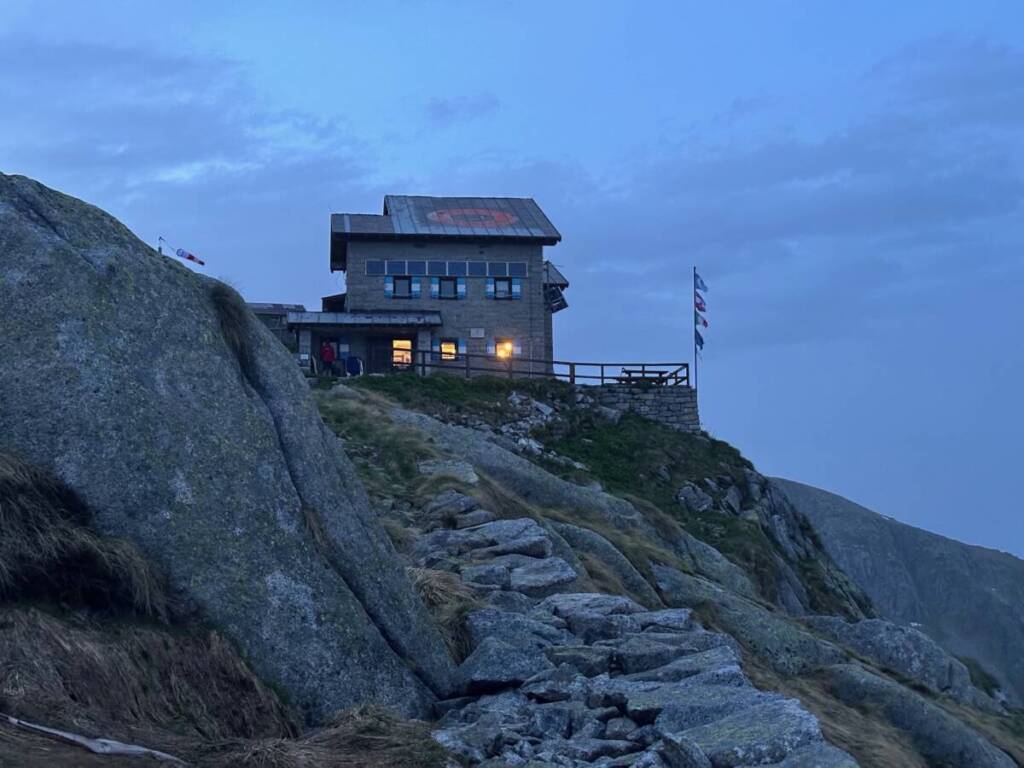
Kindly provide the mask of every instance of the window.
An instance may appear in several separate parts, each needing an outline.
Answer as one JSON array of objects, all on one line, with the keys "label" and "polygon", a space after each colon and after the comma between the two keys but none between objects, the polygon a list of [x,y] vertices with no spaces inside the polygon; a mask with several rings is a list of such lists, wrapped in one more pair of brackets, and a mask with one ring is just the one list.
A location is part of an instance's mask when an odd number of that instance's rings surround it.
[{"label": "window", "polygon": [[508,359],[513,356],[515,347],[513,340],[509,339],[499,339],[501,338],[495,340],[495,355],[500,359]]},{"label": "window", "polygon": [[472,261],[467,263],[468,269],[468,276],[483,277],[487,276],[487,262]]},{"label": "window", "polygon": [[440,342],[441,361],[453,361],[458,359],[458,339],[442,339]]},{"label": "window", "polygon": [[510,262],[508,265],[508,275],[515,277],[527,277],[527,264],[520,262]]},{"label": "window", "polygon": [[442,261],[428,261],[428,274],[432,276],[442,275],[440,276],[446,275],[446,262]]},{"label": "window", "polygon": [[387,275],[404,275],[406,272],[406,262],[403,260],[387,260]]},{"label": "window", "polygon": [[497,276],[502,277],[507,276],[508,272],[507,267],[508,266],[506,262],[490,262],[488,265],[488,274],[491,276]]},{"label": "window", "polygon": [[381,260],[370,260],[366,262],[366,275],[383,275],[385,272],[385,263]]},{"label": "window", "polygon": [[426,261],[408,261],[407,266],[407,273],[410,275],[426,275]]},{"label": "window", "polygon": [[439,279],[439,298],[444,299],[458,299],[458,282],[457,278],[451,277],[444,277]]},{"label": "window", "polygon": [[408,339],[394,339],[392,342],[392,364],[396,367],[409,367],[412,363],[412,341]]},{"label": "window", "polygon": [[412,278],[408,277],[394,277],[393,298],[412,298]]},{"label": "window", "polygon": [[512,299],[512,278],[494,278],[494,299]]},{"label": "window", "polygon": [[466,262],[462,261],[451,261],[447,263],[448,265],[448,275],[453,276],[466,276],[467,270]]}]

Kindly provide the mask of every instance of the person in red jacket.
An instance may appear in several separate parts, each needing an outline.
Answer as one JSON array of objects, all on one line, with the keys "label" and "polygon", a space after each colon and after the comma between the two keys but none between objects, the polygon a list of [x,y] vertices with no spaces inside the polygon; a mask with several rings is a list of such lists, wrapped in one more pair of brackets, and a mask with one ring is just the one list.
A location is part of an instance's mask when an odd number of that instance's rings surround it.
[{"label": "person in red jacket", "polygon": [[329,341],[324,341],[321,346],[320,351],[320,357],[323,364],[324,372],[331,375],[335,375],[335,365],[336,357],[333,346]]}]

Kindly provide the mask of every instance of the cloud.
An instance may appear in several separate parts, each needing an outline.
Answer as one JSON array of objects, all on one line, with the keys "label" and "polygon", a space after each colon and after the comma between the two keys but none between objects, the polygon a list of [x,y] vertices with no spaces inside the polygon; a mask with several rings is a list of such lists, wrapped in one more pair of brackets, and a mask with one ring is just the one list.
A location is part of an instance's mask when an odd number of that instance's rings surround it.
[{"label": "cloud", "polygon": [[[1024,248],[1024,96],[1024,53],[979,43],[944,40],[912,46],[864,73],[878,88],[872,107],[838,130],[806,129],[729,141],[719,138],[716,117],[652,157],[649,152],[628,153],[612,172],[603,176],[580,164],[543,160],[470,164],[457,159],[443,175],[449,185],[535,196],[566,238],[551,254],[572,280],[573,310],[562,323],[608,328],[602,344],[659,347],[668,333],[686,332],[689,267],[696,263],[722,293],[711,309],[719,350],[866,336],[901,322],[901,302],[920,299],[921,286],[948,286],[961,279],[966,264],[980,281],[1022,271],[1019,254]],[[780,101],[759,100],[760,110],[781,109]],[[821,98],[844,99],[843,87]]]},{"label": "cloud", "polygon": [[5,157],[5,172],[28,172],[45,183],[104,206],[152,243],[159,233],[205,255],[211,271],[264,295],[272,285],[284,298],[308,296],[325,278],[325,242],[331,203],[361,194],[369,185],[371,149],[338,120],[267,107],[250,85],[240,64],[213,57],[166,54],[156,50],[108,45],[0,39],[0,90],[5,93],[4,131],[0,132],[0,156]]},{"label": "cloud", "polygon": [[424,106],[424,112],[429,121],[437,125],[447,126],[452,124],[480,119],[491,115],[497,112],[500,106],[500,102],[496,96],[490,93],[480,93],[475,95],[446,98],[435,97],[429,100]]}]

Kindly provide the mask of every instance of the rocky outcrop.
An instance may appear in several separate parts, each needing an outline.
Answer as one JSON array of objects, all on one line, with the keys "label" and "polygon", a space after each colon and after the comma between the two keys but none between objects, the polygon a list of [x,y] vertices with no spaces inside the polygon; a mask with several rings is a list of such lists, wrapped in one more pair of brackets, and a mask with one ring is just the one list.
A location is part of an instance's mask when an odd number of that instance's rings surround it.
[{"label": "rocky outcrop", "polygon": [[104,212],[24,178],[0,175],[0,406],[0,445],[53,470],[95,510],[95,525],[104,533],[131,539],[163,571],[188,604],[237,644],[261,675],[284,690],[314,721],[348,705],[377,700],[409,714],[427,714],[436,695],[445,695],[451,682],[450,662],[439,635],[408,580],[336,438],[327,431],[290,356],[229,289],[155,253]]},{"label": "rocky outcrop", "polygon": [[961,768],[1015,768],[1015,761],[983,738],[976,732],[925,698],[906,687],[852,664],[844,664],[827,668],[824,673],[832,691],[838,699],[855,706],[876,708],[881,711],[892,724],[909,734],[916,747],[931,764]]},{"label": "rocky outcrop", "polygon": [[855,652],[882,668],[895,673],[904,679],[910,680],[937,694],[945,694],[962,704],[993,712],[1001,712],[1002,708],[992,699],[973,685],[969,671],[963,663],[951,656],[925,634],[911,627],[903,627],[884,620],[873,619],[850,623],[837,617],[809,617],[805,622],[817,632]]},{"label": "rocky outcrop", "polygon": [[504,766],[646,766],[650,768],[719,768],[744,765],[813,766],[820,768],[855,768],[852,757],[825,742],[818,721],[795,700],[757,690],[741,671],[738,647],[730,636],[705,630],[688,609],[649,609],[626,596],[572,591],[572,582],[549,579],[541,597],[533,583],[518,582],[503,570],[529,567],[532,572],[557,574],[565,567],[547,530],[532,519],[492,521],[460,529],[436,531],[421,536],[413,548],[418,564],[440,566],[458,573],[488,604],[465,618],[473,650],[457,670],[463,696],[438,703],[444,714],[434,738],[469,765]]},{"label": "rocky outcrop", "polygon": [[1024,627],[1024,561],[1000,552],[957,542],[901,523],[878,514],[834,494],[787,480],[774,480],[800,512],[811,520],[828,553],[870,597],[878,615],[899,623],[918,627],[954,655],[973,658],[998,678],[1010,702],[1019,705],[1024,699]]}]

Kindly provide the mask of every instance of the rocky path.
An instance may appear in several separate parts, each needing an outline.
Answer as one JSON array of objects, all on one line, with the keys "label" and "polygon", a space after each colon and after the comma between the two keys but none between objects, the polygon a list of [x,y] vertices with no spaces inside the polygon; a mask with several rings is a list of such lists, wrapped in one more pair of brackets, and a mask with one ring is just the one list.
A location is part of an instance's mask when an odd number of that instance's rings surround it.
[{"label": "rocky path", "polygon": [[466,617],[472,651],[456,672],[463,696],[441,702],[442,720],[434,738],[471,765],[484,766],[634,766],[638,768],[687,768],[767,765],[788,767],[847,768],[857,764],[850,756],[826,743],[816,719],[795,700],[755,689],[740,668],[738,648],[730,636],[705,630],[687,609],[649,610],[628,597],[580,591],[581,575],[557,538],[533,519],[497,520],[468,497],[449,491],[437,503],[453,526],[421,535],[414,549],[418,566],[454,571],[482,597],[484,606]]}]

